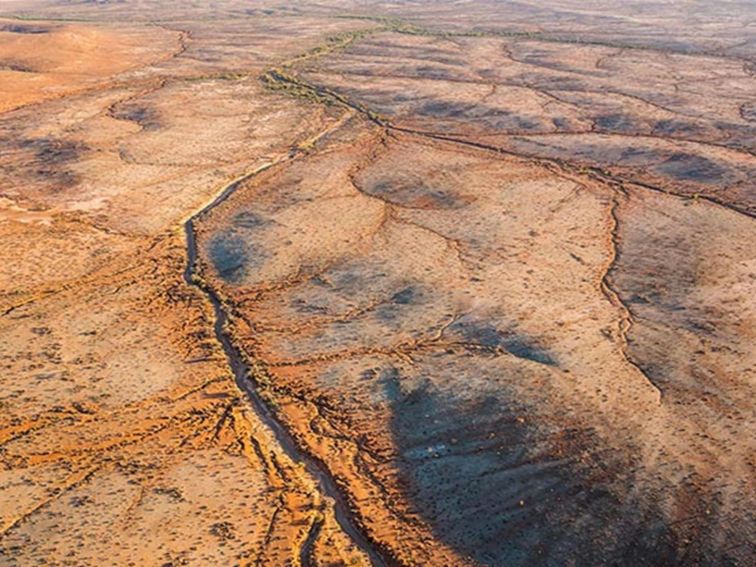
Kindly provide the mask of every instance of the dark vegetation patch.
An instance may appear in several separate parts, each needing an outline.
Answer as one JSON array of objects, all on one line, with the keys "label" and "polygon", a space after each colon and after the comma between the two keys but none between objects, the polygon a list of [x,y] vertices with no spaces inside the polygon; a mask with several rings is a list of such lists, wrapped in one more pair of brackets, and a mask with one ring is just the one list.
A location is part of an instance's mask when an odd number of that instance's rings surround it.
[{"label": "dark vegetation patch", "polygon": [[412,303],[417,298],[418,294],[416,288],[412,287],[407,287],[396,293],[392,295],[391,300],[392,303],[400,305],[404,305]]},{"label": "dark vegetation patch", "polygon": [[652,38],[644,39],[642,43],[636,38],[628,38],[627,41],[631,45],[637,42],[639,47],[650,47],[661,51],[665,51],[682,54],[693,54],[705,52],[705,48],[688,41],[680,40],[676,40],[669,38]]},{"label": "dark vegetation patch", "polygon": [[653,144],[640,140],[598,140],[588,136],[565,137],[564,139],[551,139],[520,136],[513,141],[516,150],[529,155],[575,160],[583,163],[608,167],[628,167],[637,168],[635,173],[653,173],[664,176],[676,181],[695,181],[702,184],[709,183],[724,183],[736,180],[736,174],[725,165],[694,154],[679,152],[674,154],[655,148]]},{"label": "dark vegetation patch", "polygon": [[301,313],[310,314],[328,314],[328,306],[318,303],[317,299],[314,301],[309,301],[300,297],[292,299],[290,303],[292,308]]},{"label": "dark vegetation patch", "polygon": [[740,106],[740,114],[743,119],[749,122],[756,122],[756,102],[746,102]]},{"label": "dark vegetation patch", "polygon": [[80,177],[70,169],[72,165],[79,161],[85,156],[89,149],[86,145],[80,143],[48,137],[31,138],[15,137],[2,137],[0,141],[0,146],[7,148],[9,157],[13,155],[13,159],[5,159],[0,165],[5,174],[13,178],[23,178],[27,177],[42,182],[49,183],[53,186],[51,190],[56,191],[75,185]]},{"label": "dark vegetation patch", "polygon": [[19,72],[28,73],[32,73],[36,71],[33,68],[23,63],[16,62],[10,61],[0,61],[0,70],[5,70]]},{"label": "dark vegetation patch", "polygon": [[151,131],[158,130],[161,125],[158,112],[154,109],[147,106],[135,104],[126,104],[122,105],[117,105],[110,115],[115,119],[136,122],[143,130]]},{"label": "dark vegetation patch", "polygon": [[571,122],[569,119],[562,117],[552,118],[552,123],[557,130],[564,132],[568,132],[573,129],[571,126]]},{"label": "dark vegetation patch", "polygon": [[313,313],[317,314],[338,313],[343,311],[345,304],[354,305],[355,299],[367,303],[370,297],[379,297],[389,294],[393,286],[389,274],[378,265],[372,265],[366,262],[355,261],[336,266],[330,269],[325,273],[314,276],[308,280],[308,285],[299,289],[291,303],[292,308],[302,313]]},{"label": "dark vegetation patch", "polygon": [[547,50],[535,48],[531,49],[525,48],[515,49],[516,53],[513,53],[512,60],[534,66],[561,72],[577,74],[592,77],[599,77],[606,74],[600,71],[583,69],[574,67],[569,64],[559,60],[559,52],[554,52]]},{"label": "dark vegetation patch", "polygon": [[376,288],[383,287],[386,277],[387,279],[388,273],[382,270],[377,266],[371,266],[358,262],[355,264],[351,264],[339,267],[328,272],[328,277],[331,288],[346,296],[358,293],[364,293],[368,291],[376,291]]},{"label": "dark vegetation patch", "polygon": [[362,190],[367,194],[403,207],[423,209],[454,209],[464,206],[467,202],[466,200],[449,189],[431,185],[421,177],[409,174],[405,174],[390,178],[384,178],[371,183],[366,183]]},{"label": "dark vegetation patch", "polygon": [[44,137],[38,138],[21,139],[18,143],[20,147],[33,153],[35,160],[43,163],[49,166],[63,166],[80,160],[83,154],[88,148],[82,144],[66,140]]},{"label": "dark vegetation patch", "polygon": [[32,34],[30,35],[46,34],[50,32],[50,28],[44,26],[32,24],[0,24],[0,32],[4,32],[20,34]]},{"label": "dark vegetation patch", "polygon": [[658,135],[668,135],[672,136],[676,135],[689,137],[692,136],[702,136],[706,134],[706,129],[699,125],[689,121],[670,119],[657,121],[652,132]]},{"label": "dark vegetation patch", "polygon": [[426,79],[444,81],[459,81],[465,79],[465,74],[452,69],[442,67],[426,65],[421,65],[399,70],[399,74],[407,74],[422,79]]},{"label": "dark vegetation patch", "polygon": [[662,159],[662,154],[657,150],[650,148],[632,146],[623,148],[619,147],[609,149],[602,154],[600,147],[594,150],[604,163],[610,163],[615,159],[620,165],[627,166],[646,166],[658,162]]},{"label": "dark vegetation patch", "polygon": [[257,266],[265,256],[264,252],[231,230],[228,230],[215,235],[211,240],[208,248],[211,261],[218,275],[225,281],[229,283],[241,283],[251,268]]},{"label": "dark vegetation patch", "polygon": [[452,101],[435,100],[421,104],[415,111],[419,116],[430,116],[436,118],[450,118],[468,121],[475,121],[484,123],[486,127],[498,130],[527,131],[537,131],[541,125],[540,120],[523,116],[507,110],[495,107],[477,104]]},{"label": "dark vegetation patch", "polygon": [[731,176],[727,168],[709,159],[699,155],[677,152],[658,165],[653,168],[658,173],[669,176],[678,181],[691,181],[706,184],[720,184],[725,183],[730,180]]},{"label": "dark vegetation patch", "polygon": [[255,229],[268,225],[269,221],[256,213],[249,211],[244,211],[234,215],[232,223],[237,227],[249,229]]},{"label": "dark vegetation patch", "polygon": [[388,300],[375,309],[375,314],[383,324],[398,324],[411,318],[411,311],[407,311],[414,305],[419,305],[423,300],[423,294],[419,286],[407,286],[391,295]]},{"label": "dark vegetation patch", "polygon": [[210,533],[214,536],[223,541],[233,540],[237,538],[236,537],[233,524],[224,521],[215,523],[210,526]]},{"label": "dark vegetation patch", "polygon": [[551,366],[558,366],[556,356],[547,349],[538,344],[537,340],[525,334],[512,329],[500,330],[494,324],[460,320],[450,326],[450,331],[459,333],[467,341],[486,347],[494,349],[501,349],[515,356],[535,362]]},{"label": "dark vegetation patch", "polygon": [[708,342],[717,339],[717,330],[722,314],[699,302],[698,294],[702,278],[707,269],[699,248],[703,246],[694,226],[670,225],[660,230],[657,223],[651,220],[627,224],[623,230],[617,260],[608,277],[610,284],[638,321],[632,328],[628,336],[628,352],[632,359],[665,395],[684,391],[698,391],[706,387],[709,380],[701,367],[695,372],[689,371],[693,356],[685,339],[691,333]]},{"label": "dark vegetation patch", "polygon": [[633,116],[619,113],[604,115],[595,118],[595,125],[598,130],[613,132],[630,133],[638,131],[641,126]]},{"label": "dark vegetation patch", "polygon": [[580,79],[575,77],[564,76],[534,72],[526,72],[519,75],[514,80],[520,79],[523,86],[549,91],[572,91],[583,92],[591,90],[591,86]]},{"label": "dark vegetation patch", "polygon": [[[392,408],[391,428],[397,451],[396,463],[405,496],[441,540],[482,565],[497,566],[552,565],[683,565],[676,539],[654,504],[639,500],[626,463],[619,463],[603,454],[598,458],[597,442],[589,430],[543,427],[535,423],[548,423],[547,417],[535,418],[499,393],[495,395],[465,393],[458,398],[441,392],[427,382],[407,390],[395,368],[383,371],[381,379]],[[619,488],[624,494],[615,496]]]},{"label": "dark vegetation patch", "polygon": [[685,310],[688,296],[695,294],[703,267],[698,253],[691,241],[695,236],[678,227],[669,228],[664,231],[657,231],[652,223],[649,228],[634,224],[623,232],[616,262],[609,274],[610,280],[618,285],[618,292],[622,298],[637,304],[647,304],[667,312],[658,321],[662,322],[674,313],[679,313]]},{"label": "dark vegetation patch", "polygon": [[263,15],[264,16],[268,16],[275,15],[278,11],[275,9],[247,9],[243,11],[246,15],[255,16]]}]

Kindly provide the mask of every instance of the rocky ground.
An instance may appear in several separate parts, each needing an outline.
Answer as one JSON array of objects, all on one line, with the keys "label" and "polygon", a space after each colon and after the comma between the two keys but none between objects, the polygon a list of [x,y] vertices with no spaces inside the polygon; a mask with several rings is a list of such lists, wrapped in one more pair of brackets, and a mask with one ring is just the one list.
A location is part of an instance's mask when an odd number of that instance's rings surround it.
[{"label": "rocky ground", "polygon": [[754,389],[756,385],[756,250],[752,245],[756,207],[756,41],[749,25],[756,15],[751,3],[616,2],[360,2],[70,2],[14,0],[0,2],[0,279],[0,565],[233,565],[751,565],[754,560]]}]

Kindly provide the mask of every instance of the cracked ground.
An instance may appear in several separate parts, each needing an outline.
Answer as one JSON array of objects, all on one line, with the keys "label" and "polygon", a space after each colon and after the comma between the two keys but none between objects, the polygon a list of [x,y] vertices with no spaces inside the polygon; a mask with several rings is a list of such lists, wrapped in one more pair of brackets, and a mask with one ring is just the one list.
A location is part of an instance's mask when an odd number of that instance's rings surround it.
[{"label": "cracked ground", "polygon": [[743,2],[420,1],[212,2],[6,0],[0,3],[0,467],[0,565],[419,565],[464,566],[572,565],[749,566],[756,562],[754,403],[756,384],[756,49],[754,4]]}]

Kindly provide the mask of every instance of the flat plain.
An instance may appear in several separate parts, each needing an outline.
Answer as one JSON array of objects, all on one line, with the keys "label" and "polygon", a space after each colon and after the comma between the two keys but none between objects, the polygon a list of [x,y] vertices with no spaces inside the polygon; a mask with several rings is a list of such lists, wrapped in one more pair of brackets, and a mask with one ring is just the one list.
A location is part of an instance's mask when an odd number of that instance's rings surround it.
[{"label": "flat plain", "polygon": [[756,8],[752,2],[423,1],[325,0],[241,2],[2,0],[0,4],[0,498],[0,565],[436,565],[443,566],[592,565],[753,565],[756,560],[755,424],[756,356]]}]

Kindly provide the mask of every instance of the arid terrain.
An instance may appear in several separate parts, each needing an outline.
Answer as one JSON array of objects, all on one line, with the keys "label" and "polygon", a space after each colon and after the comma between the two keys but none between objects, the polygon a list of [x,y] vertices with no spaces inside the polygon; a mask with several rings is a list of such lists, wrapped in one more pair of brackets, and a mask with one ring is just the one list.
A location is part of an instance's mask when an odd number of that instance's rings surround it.
[{"label": "arid terrain", "polygon": [[756,560],[756,6],[751,1],[325,0],[316,1],[0,0],[0,501],[0,565],[563,566],[753,566]]}]

